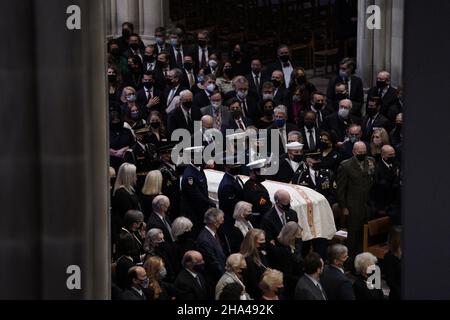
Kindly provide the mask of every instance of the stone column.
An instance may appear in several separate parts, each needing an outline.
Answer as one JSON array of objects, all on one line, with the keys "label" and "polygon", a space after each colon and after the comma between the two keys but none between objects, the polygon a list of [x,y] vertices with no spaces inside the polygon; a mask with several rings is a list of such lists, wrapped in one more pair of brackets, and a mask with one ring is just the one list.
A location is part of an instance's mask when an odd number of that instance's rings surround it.
[{"label": "stone column", "polygon": [[139,0],[140,28],[140,33],[144,42],[147,43],[154,41],[154,30],[158,27],[165,25],[164,16],[164,2],[169,2],[164,0]]},{"label": "stone column", "polygon": [[[392,84],[396,86],[402,83],[402,67],[403,45],[403,16],[404,0],[359,0],[357,62],[358,66],[357,73],[362,77],[365,87],[369,88],[375,83],[377,73],[382,70],[390,71]],[[375,5],[379,6],[381,13],[381,30],[371,30],[367,28],[366,23],[369,16],[366,11],[370,5]]]},{"label": "stone column", "polygon": [[139,12],[140,8],[139,3],[140,0],[111,0],[116,2],[116,15],[117,19],[116,32],[116,36],[120,36],[122,32],[122,23],[129,22],[133,23],[135,28],[135,32],[139,34],[141,30],[140,29],[140,23],[139,19],[140,15]]}]

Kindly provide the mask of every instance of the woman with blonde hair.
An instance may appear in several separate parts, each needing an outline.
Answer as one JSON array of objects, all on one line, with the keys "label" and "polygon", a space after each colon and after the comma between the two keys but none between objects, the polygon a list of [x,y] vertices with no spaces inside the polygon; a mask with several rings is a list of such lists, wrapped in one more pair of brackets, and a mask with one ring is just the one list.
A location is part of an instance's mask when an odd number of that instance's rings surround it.
[{"label": "woman with blonde hair", "polygon": [[140,198],[141,203],[145,219],[147,222],[152,210],[152,205],[153,199],[157,196],[162,194],[162,184],[163,178],[161,172],[158,170],[153,170],[148,173],[145,179],[145,181],[141,191]]},{"label": "woman with blonde hair", "polygon": [[217,284],[215,290],[215,299],[218,300],[225,286],[231,283],[237,283],[243,287],[243,293],[240,298],[240,300],[250,300],[250,296],[245,292],[245,286],[242,281],[242,275],[243,271],[247,268],[247,264],[243,255],[239,253],[231,254],[226,261],[225,269],[226,271],[220,279]]},{"label": "woman with blonde hair", "polygon": [[132,210],[140,210],[140,206],[139,199],[136,193],[135,188],[137,179],[136,168],[133,164],[124,163],[119,168],[113,190],[112,201],[112,207],[111,211],[112,215],[111,222],[112,226],[112,235],[113,241],[119,235],[121,227],[123,226],[123,219],[127,211]]},{"label": "woman with blonde hair", "polygon": [[244,201],[239,201],[235,206],[233,214],[233,219],[236,221],[228,237],[231,253],[235,253],[239,252],[242,242],[249,230],[253,229],[253,225],[251,224],[250,220],[252,216],[252,204]]},{"label": "woman with blonde hair", "polygon": [[126,115],[130,112],[133,106],[137,106],[136,100],[137,100],[136,90],[133,87],[129,86],[123,89],[120,101],[123,103],[120,108],[121,112],[121,119],[125,119]]},{"label": "woman with blonde hair", "polygon": [[302,274],[303,265],[302,252],[302,229],[297,222],[290,221],[283,227],[275,241],[275,245],[268,248],[268,259],[270,267],[281,271],[284,275],[284,285],[285,289],[283,298],[288,299],[294,299],[295,287]]},{"label": "woman with blonde hair", "polygon": [[378,128],[373,131],[371,138],[369,150],[371,156],[378,162],[381,158],[381,150],[384,145],[389,145],[390,143],[389,135],[385,128]]},{"label": "woman with blonde hair", "polygon": [[262,294],[258,285],[262,275],[268,267],[266,256],[266,239],[264,230],[254,228],[248,231],[242,243],[240,252],[245,258],[247,264],[247,268],[243,274],[244,283],[250,296],[254,299],[260,299]]},{"label": "woman with blonde hair", "polygon": [[148,258],[145,262],[143,267],[146,271],[147,276],[149,280],[149,283],[146,294],[148,300],[171,300],[175,299],[175,290],[173,286],[166,282],[164,280],[167,275],[167,271],[165,267],[164,261],[158,256],[153,256]]},{"label": "woman with blonde hair", "polygon": [[260,281],[259,286],[263,293],[262,300],[280,300],[281,291],[284,287],[283,283],[284,281],[282,272],[275,269],[267,269],[262,276]]}]

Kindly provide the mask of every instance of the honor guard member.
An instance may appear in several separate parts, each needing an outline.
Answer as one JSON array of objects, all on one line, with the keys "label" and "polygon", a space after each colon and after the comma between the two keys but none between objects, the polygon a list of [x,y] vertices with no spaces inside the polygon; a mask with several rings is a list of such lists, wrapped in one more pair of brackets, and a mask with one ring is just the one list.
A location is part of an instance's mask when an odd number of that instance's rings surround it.
[{"label": "honor guard member", "polygon": [[299,177],[307,170],[307,166],[304,161],[303,152],[303,144],[296,142],[292,142],[286,145],[286,147],[288,152],[280,157],[279,169],[277,174],[273,176],[273,180],[285,183],[296,183]]},{"label": "honor guard member", "polygon": [[266,180],[262,174],[261,176],[261,169],[267,165],[267,159],[261,159],[250,163],[246,166],[249,168],[249,178],[244,185],[243,192],[244,196],[243,200],[252,204],[254,213],[253,212],[253,217],[251,222],[255,228],[259,228],[261,220],[265,213],[271,209],[273,204],[272,204],[268,190],[264,187],[262,183]]},{"label": "honor guard member", "polygon": [[203,146],[199,146],[195,147],[183,149],[185,152],[189,152],[191,155],[191,161],[186,167],[183,174],[181,182],[181,206],[180,214],[190,219],[193,223],[193,227],[192,232],[194,237],[196,238],[203,227],[204,213],[210,208],[215,206],[214,202],[209,199],[207,179],[203,169],[203,162],[196,163],[195,159],[201,160],[202,158]]},{"label": "honor guard member", "polygon": [[177,173],[175,162],[177,162],[177,158],[173,160],[171,155],[172,151],[176,144],[173,143],[166,143],[161,145],[158,150],[160,163],[159,168],[163,178],[162,184],[162,188],[161,192],[169,198],[171,206],[171,218],[174,219],[179,216],[179,191],[180,193],[179,177]]},{"label": "honor guard member", "polygon": [[244,183],[239,177],[241,166],[238,162],[237,155],[223,158],[223,165],[225,173],[219,185],[218,190],[219,209],[224,212],[224,223],[222,227],[225,234],[230,234],[235,222],[233,216],[235,206],[238,202],[243,200],[243,191]]},{"label": "honor guard member", "polygon": [[316,191],[320,193],[327,199],[331,206],[337,202],[336,193],[336,183],[332,171],[328,169],[322,169],[321,164],[321,157],[322,157],[320,152],[310,152],[305,155],[306,163],[308,168],[301,174],[296,182],[296,184],[307,187]]},{"label": "honor guard member", "polygon": [[137,185],[137,190],[141,190],[148,172],[153,170],[157,168],[157,151],[154,145],[148,143],[147,139],[149,131],[149,127],[145,127],[135,131],[136,142],[126,153],[124,158],[126,162],[136,165],[137,170],[136,170],[138,178]]}]

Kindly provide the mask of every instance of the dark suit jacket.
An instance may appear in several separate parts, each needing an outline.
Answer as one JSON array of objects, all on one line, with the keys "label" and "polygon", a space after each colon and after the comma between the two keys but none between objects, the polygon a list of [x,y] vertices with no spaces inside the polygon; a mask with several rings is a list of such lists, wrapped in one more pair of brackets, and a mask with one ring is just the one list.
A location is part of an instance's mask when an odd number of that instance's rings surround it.
[{"label": "dark suit jacket", "polygon": [[[222,120],[222,125],[230,123],[231,119],[231,115],[227,107],[223,106],[220,106],[219,109],[220,114],[221,112]],[[203,115],[211,115],[209,116],[213,117],[213,110],[211,105],[209,105],[201,109],[202,116]]]},{"label": "dark suit jacket", "polygon": [[[249,93],[247,96],[245,101],[247,106],[247,110],[245,111],[244,112],[245,116],[252,119],[253,123],[257,122],[262,115],[262,113],[258,105],[258,101],[257,97]],[[236,91],[232,91],[228,93],[225,96],[224,100],[225,102],[232,98],[237,98],[237,94]],[[244,111],[244,104],[241,100],[241,107]]]},{"label": "dark suit jacket", "polygon": [[321,130],[317,128],[315,128],[314,140],[315,142],[315,147],[313,150],[309,145],[308,139],[309,135],[309,132],[305,131],[308,130],[304,127],[301,127],[300,131],[302,135],[303,139],[303,143],[304,145],[303,150],[306,152],[310,151],[308,152],[316,151],[319,143],[320,142],[320,138]]},{"label": "dark suit jacket", "polygon": [[372,197],[375,207],[379,210],[384,210],[386,211],[400,208],[401,198],[400,170],[399,166],[396,162],[392,165],[392,169],[388,168],[384,162],[381,161],[376,164],[374,185],[372,192]]},{"label": "dark suit jacket", "polygon": [[[303,275],[299,280],[296,286],[295,293],[295,300],[325,300],[323,295],[321,291],[306,275]],[[325,292],[324,293],[326,296]]]},{"label": "dark suit jacket", "polygon": [[168,131],[170,136],[175,129],[187,129],[192,135],[194,132],[194,121],[200,121],[202,116],[200,111],[197,107],[192,107],[191,111],[191,115],[192,123],[188,124],[185,117],[181,107],[178,107],[170,112],[168,115],[167,126]]},{"label": "dark suit jacket", "polygon": [[139,301],[143,301],[147,300],[147,296],[146,298],[144,291],[142,296],[136,291],[133,289],[129,288],[122,293],[122,299],[125,300]]},{"label": "dark suit jacket", "polygon": [[[173,48],[175,47],[171,47],[169,48],[170,58],[170,65],[171,69],[177,68],[182,69],[183,69],[184,64],[180,66],[177,65],[177,55],[176,57],[177,51]],[[182,57],[186,56],[187,55],[192,56],[192,48],[184,44],[182,46],[182,50],[183,54]]]},{"label": "dark suit jacket", "polygon": [[180,94],[180,92],[189,89],[181,84],[180,84],[176,90],[174,96],[173,94],[172,100],[169,101],[169,96],[172,89],[171,87],[166,87],[165,91],[164,92],[164,100],[166,103],[165,109],[166,108],[170,105],[174,98]]},{"label": "dark suit jacket", "polygon": [[[265,73],[267,78],[271,79],[271,78],[273,71],[278,70],[283,71],[283,69],[281,61],[278,59],[276,59],[273,63],[268,66]],[[289,61],[291,64],[293,69],[294,69],[298,66],[296,65],[295,65],[293,61]],[[285,83],[286,82],[289,84],[290,79],[285,79]]]},{"label": "dark suit jacket", "polygon": [[337,112],[336,112],[326,117],[321,128],[335,136],[337,142],[343,142],[347,134],[346,131],[351,124],[361,124],[361,119],[350,114],[348,119],[344,120],[339,117]]},{"label": "dark suit jacket", "polygon": [[[398,105],[399,103],[397,95],[397,90],[390,86],[382,99],[382,104],[380,112],[387,118],[392,122],[395,122],[395,117],[400,111]],[[377,87],[372,87],[368,93],[368,100],[374,96],[380,97],[379,91]],[[367,109],[367,104],[366,107]]]},{"label": "dark suit jacket", "polygon": [[212,236],[212,234],[204,227],[197,238],[197,243],[205,261],[205,274],[206,278],[210,280],[214,286],[223,274],[225,271],[225,267],[226,257],[222,247],[218,240]]},{"label": "dark suit jacket", "polygon": [[328,265],[326,265],[323,273],[321,277],[321,283],[324,290],[329,301],[330,300],[355,300],[354,292],[352,286],[352,282],[347,278],[345,274],[335,267]]},{"label": "dark suit jacket", "polygon": [[[147,230],[149,230],[153,228],[157,228],[163,231],[165,241],[171,244],[173,243],[173,241],[170,235],[169,231],[163,222],[160,218],[156,213],[152,212],[147,223]],[[171,222],[167,216],[166,215],[166,219],[170,226]]]},{"label": "dark suit jacket", "polygon": [[273,100],[274,100],[275,105],[283,105],[287,107],[289,106],[289,93],[287,88],[283,85],[282,84],[278,90],[277,90]]},{"label": "dark suit jacket", "polygon": [[[272,148],[271,139],[271,133],[273,129],[278,136],[279,134],[278,128],[273,124],[266,129],[268,130],[267,145],[268,153],[274,152]],[[298,129],[296,125],[290,123],[286,123],[286,128],[285,132],[286,136],[286,143],[288,139],[287,140],[288,134],[292,131],[297,131]],[[279,149],[278,147],[279,156],[280,156],[286,153],[285,152],[282,140],[280,135],[279,138],[279,145],[278,143]]]},{"label": "dark suit jacket", "polygon": [[385,128],[388,133],[391,129],[391,125],[388,119],[381,114],[378,114],[373,123],[372,127],[370,129],[369,126],[369,122],[370,118],[367,116],[364,117],[362,121],[362,130],[363,134],[362,139],[363,141],[370,142],[371,137],[373,132],[373,128]]},{"label": "dark suit jacket", "polygon": [[248,74],[245,76],[249,83],[249,91],[261,98],[262,94],[262,87],[265,82],[270,81],[270,77],[269,79],[266,74],[263,74],[262,71],[259,75],[259,86],[257,89],[253,73]]},{"label": "dark suit jacket", "polygon": [[[197,45],[193,47],[191,51],[192,57],[197,70],[201,69],[201,60],[202,56],[199,51],[199,46]],[[208,46],[207,49],[207,55],[205,52],[206,59],[210,58],[208,56],[215,52],[215,49],[211,48],[213,47]],[[206,60],[206,67],[208,67],[208,63]]]},{"label": "dark suit jacket", "polygon": [[[277,238],[283,227],[282,221],[281,221],[277,211],[276,211],[275,207],[265,215],[262,220],[261,225],[261,229],[265,231],[266,235],[266,240],[269,242]],[[298,217],[296,212],[291,208],[286,214],[286,223],[292,221],[298,222]]]},{"label": "dark suit jacket", "polygon": [[[223,131],[227,129],[231,129],[235,130],[239,129],[239,127],[233,117],[230,116],[229,120],[227,123],[223,123],[222,128],[223,126],[222,131]],[[246,128],[249,126],[253,125],[253,120],[247,117],[242,117],[242,120]]]},{"label": "dark suit jacket", "polygon": [[372,290],[367,287],[366,279],[361,276],[358,276],[358,277],[353,284],[353,288],[355,295],[355,299],[358,300],[382,300],[384,299],[384,295],[382,290],[380,289],[374,289]]},{"label": "dark suit jacket", "polygon": [[174,283],[177,290],[177,300],[207,300],[206,283],[204,278],[201,274],[197,274],[202,284],[202,287],[200,287],[197,281],[190,272],[183,268],[179,273]]},{"label": "dark suit jacket", "polygon": [[235,205],[243,199],[243,183],[241,187],[241,185],[231,174],[225,173],[219,185],[218,190],[219,208],[224,212],[225,218],[225,222],[223,228],[226,234],[230,231],[234,224],[233,214]]},{"label": "dark suit jacket", "polygon": [[210,99],[205,90],[203,90],[194,95],[193,105],[199,109],[201,109],[210,105],[211,103]]},{"label": "dark suit jacket", "polygon": [[[182,69],[183,75],[182,80],[182,84],[184,87],[191,88],[189,81],[188,74],[186,70],[187,69]],[[196,74],[195,70],[192,70],[194,81],[195,82],[194,85],[198,83],[197,78],[197,72]]]},{"label": "dark suit jacket", "polygon": [[[350,113],[356,116],[361,117],[361,111],[364,101],[364,97],[363,84],[361,78],[354,75],[350,76],[351,82],[351,86],[350,91],[349,98],[352,102],[353,106]],[[338,102],[336,98],[335,89],[335,85],[339,82],[343,82],[342,78],[338,76],[331,79],[328,84],[327,93],[327,103],[329,106],[333,106],[334,111],[338,111]]]},{"label": "dark suit jacket", "polygon": [[[145,88],[140,89],[136,94],[137,98],[136,102],[140,108],[141,111],[143,115],[144,119],[147,119],[151,111],[157,111],[161,113],[163,113],[166,107],[166,104],[164,94],[162,91],[155,87],[153,89],[153,94],[151,95],[147,98]],[[160,101],[160,103],[156,105],[151,108],[148,108],[147,105],[151,98],[153,98],[154,97],[159,97]]]}]

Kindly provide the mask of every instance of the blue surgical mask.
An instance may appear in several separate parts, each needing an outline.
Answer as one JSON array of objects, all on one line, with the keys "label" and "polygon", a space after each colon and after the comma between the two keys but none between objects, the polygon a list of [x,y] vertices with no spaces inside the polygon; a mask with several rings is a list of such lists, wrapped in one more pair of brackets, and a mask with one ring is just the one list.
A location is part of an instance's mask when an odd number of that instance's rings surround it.
[{"label": "blue surgical mask", "polygon": [[128,95],[126,98],[127,102],[135,102],[136,100],[136,95],[132,94],[134,95]]},{"label": "blue surgical mask", "polygon": [[247,97],[247,92],[245,91],[238,91],[237,94],[238,98],[243,100],[244,99]]},{"label": "blue surgical mask", "polygon": [[140,115],[139,112],[131,112],[131,118],[134,120],[140,119],[139,118]]},{"label": "blue surgical mask", "polygon": [[286,122],[285,119],[276,119],[275,122],[276,127],[281,128],[282,126],[283,128]]},{"label": "blue surgical mask", "polygon": [[167,276],[167,271],[165,267],[164,267],[160,270],[159,275],[160,273],[160,278],[163,279]]},{"label": "blue surgical mask", "polygon": [[158,45],[160,46],[164,44],[164,40],[160,37],[156,37],[155,40],[157,44]]},{"label": "blue surgical mask", "polygon": [[210,93],[212,93],[213,92],[215,88],[215,84],[209,84],[206,88],[206,90]]},{"label": "blue surgical mask", "polygon": [[170,44],[175,47],[176,46],[180,45],[179,44],[179,43],[178,39],[170,39]]},{"label": "blue surgical mask", "polygon": [[341,70],[339,72],[339,76],[343,79],[347,79],[348,77],[347,73],[345,71]]}]

